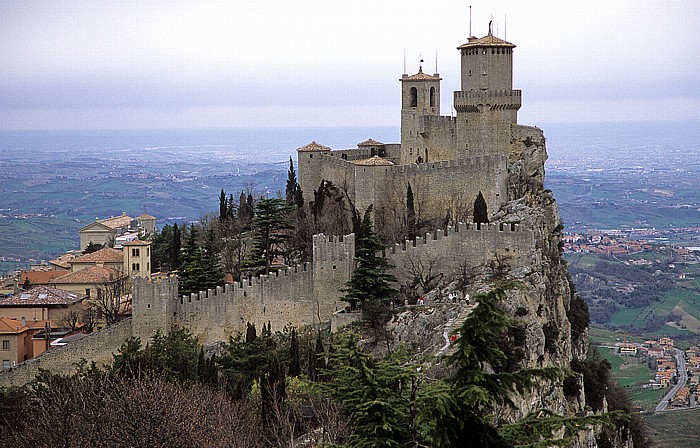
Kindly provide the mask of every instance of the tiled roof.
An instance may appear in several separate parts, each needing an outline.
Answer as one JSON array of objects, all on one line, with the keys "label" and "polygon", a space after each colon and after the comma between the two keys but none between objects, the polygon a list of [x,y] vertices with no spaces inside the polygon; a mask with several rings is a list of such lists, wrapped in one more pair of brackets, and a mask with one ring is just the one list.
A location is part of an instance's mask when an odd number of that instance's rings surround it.
[{"label": "tiled roof", "polygon": [[68,253],[63,255],[62,255],[53,260],[49,261],[49,263],[60,267],[66,269],[70,269],[70,264],[69,262],[75,258],[75,254]]},{"label": "tiled roof", "polygon": [[99,222],[113,229],[125,227],[129,226],[134,219],[125,214],[120,215],[122,216],[112,217],[100,220]]},{"label": "tiled roof", "polygon": [[32,305],[51,306],[66,306],[87,298],[85,295],[52,287],[41,285],[22,292],[18,294],[4,299],[0,299],[0,307],[7,306],[28,306]]},{"label": "tiled roof", "polygon": [[299,152],[324,151],[329,151],[332,149],[328,147],[320,144],[315,141],[313,141],[309,144],[301,147],[296,150]]},{"label": "tiled roof", "polygon": [[489,34],[481,38],[470,38],[468,42],[456,48],[461,49],[479,47],[508,47],[512,48],[516,47],[515,45],[492,35],[493,34]]},{"label": "tiled roof", "polygon": [[418,73],[410,76],[403,76],[399,81],[423,81],[428,80],[432,81],[441,80],[440,75],[430,75],[423,73],[421,66]]},{"label": "tiled roof", "polygon": [[20,320],[0,317],[0,334],[16,334],[21,333],[29,329],[27,326],[22,324]]},{"label": "tiled roof", "polygon": [[144,220],[156,220],[156,217],[153,216],[146,213],[144,213],[137,218],[139,221]]},{"label": "tiled roof", "polygon": [[152,244],[152,242],[151,241],[137,240],[128,241],[121,244],[124,246],[148,246]]},{"label": "tiled roof", "polygon": [[364,159],[351,162],[356,165],[365,166],[393,166],[394,163],[388,160],[375,155],[368,159]]},{"label": "tiled roof", "polygon": [[27,278],[31,284],[36,285],[45,285],[49,283],[52,279],[59,277],[66,274],[66,272],[61,270],[56,270],[38,271],[31,270],[27,271],[20,271],[19,284],[23,285]]},{"label": "tiled roof", "polygon": [[51,281],[51,284],[100,284],[117,278],[121,275],[120,272],[112,268],[93,266],[89,266],[91,267],[67,274]]},{"label": "tiled roof", "polygon": [[377,141],[373,139],[369,139],[357,144],[358,147],[369,146],[384,146],[385,144],[381,142]]},{"label": "tiled roof", "polygon": [[103,248],[96,251],[76,258],[71,261],[71,263],[96,263],[100,262],[109,263],[123,263],[123,252],[119,250],[107,247],[108,248]]}]

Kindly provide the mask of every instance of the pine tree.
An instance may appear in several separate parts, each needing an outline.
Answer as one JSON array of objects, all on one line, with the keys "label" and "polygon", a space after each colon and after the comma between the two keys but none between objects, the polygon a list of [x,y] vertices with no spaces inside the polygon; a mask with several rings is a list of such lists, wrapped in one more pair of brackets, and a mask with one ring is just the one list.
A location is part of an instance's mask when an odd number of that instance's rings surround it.
[{"label": "pine tree", "polygon": [[206,289],[212,289],[219,285],[223,284],[224,280],[224,276],[220,266],[218,242],[215,235],[214,227],[210,226],[207,233],[207,237],[204,252],[205,282],[203,286]]},{"label": "pine tree", "polygon": [[344,409],[352,418],[354,433],[347,447],[356,448],[389,448],[411,446],[420,446],[413,443],[411,412],[411,385],[417,376],[415,367],[404,365],[406,360],[402,352],[396,352],[385,359],[377,359],[373,356],[363,352],[358,348],[354,335],[341,334],[339,342],[330,356],[332,370],[323,373],[326,380],[322,387],[342,404]]},{"label": "pine tree", "polygon": [[248,269],[254,274],[268,274],[272,263],[275,257],[281,255],[286,255],[286,242],[288,238],[288,232],[291,227],[287,218],[289,208],[284,199],[273,198],[260,200],[256,205],[252,223],[253,237],[253,249],[245,264]]},{"label": "pine tree", "polygon": [[358,302],[362,305],[363,317],[373,329],[380,329],[390,318],[390,301],[398,294],[391,284],[397,281],[388,271],[391,266],[385,257],[379,254],[384,247],[373,229],[371,218],[371,206],[365,214],[357,236],[356,257],[357,265],[353,271],[350,281],[348,281],[344,290],[346,294],[344,300],[349,302],[352,309],[356,309]]},{"label": "pine tree", "polygon": [[106,246],[99,244],[93,243],[91,240],[89,243],[82,252],[83,255],[89,254],[97,251],[104,248]]},{"label": "pine tree", "polygon": [[485,200],[481,191],[480,190],[474,203],[473,222],[478,223],[489,223],[487,205]]},{"label": "pine tree", "polygon": [[[567,373],[561,368],[516,368],[510,362],[504,348],[513,343],[504,338],[522,325],[518,320],[508,317],[498,304],[505,295],[505,286],[475,297],[478,304],[460,328],[455,351],[447,360],[455,372],[444,382],[435,382],[423,391],[419,406],[422,411],[420,418],[422,431],[430,446],[437,448],[445,448],[457,446],[477,446],[486,448],[522,446],[527,447],[560,445],[567,442],[567,437],[591,425],[610,424],[615,415],[584,417],[563,417],[544,410],[532,413],[523,420],[514,424],[497,427],[491,415],[497,406],[513,406],[513,397],[541,386],[542,382],[559,382]],[[563,439],[553,436],[561,429],[565,430]]]}]

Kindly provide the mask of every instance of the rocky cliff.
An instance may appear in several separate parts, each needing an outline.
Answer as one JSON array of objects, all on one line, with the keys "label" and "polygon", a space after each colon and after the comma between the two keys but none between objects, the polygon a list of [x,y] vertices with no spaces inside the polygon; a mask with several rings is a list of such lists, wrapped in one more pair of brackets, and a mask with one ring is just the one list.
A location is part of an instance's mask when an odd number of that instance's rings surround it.
[{"label": "rocky cliff", "polygon": [[[544,166],[547,156],[544,134],[537,128],[516,126],[514,130],[508,169],[508,202],[492,215],[491,221],[499,223],[516,223],[535,232],[535,245],[524,263],[521,256],[517,263],[506,253],[495,253],[492,259],[484,260],[483,265],[469,272],[468,278],[456,276],[447,277],[439,287],[427,294],[428,305],[402,312],[389,325],[397,343],[403,343],[422,355],[440,355],[450,350],[449,338],[469,313],[472,305],[463,300],[459,303],[441,300],[454,290],[471,295],[491,289],[498,282],[509,281],[519,286],[508,290],[503,306],[509,314],[523,320],[525,335],[521,348],[515,347],[518,366],[527,368],[555,367],[571,369],[573,360],[585,360],[588,347],[587,321],[583,324],[572,317],[572,291],[565,262],[561,256],[562,226],[558,207],[552,193],[544,188]],[[505,422],[520,419],[533,409],[545,408],[564,415],[583,415],[588,412],[582,382],[579,378],[578,385],[566,395],[562,384],[547,384],[515,400],[516,407],[505,409],[498,413],[498,418]],[[579,436],[575,446],[594,448],[599,446],[599,428],[594,431],[583,431]],[[631,447],[632,443],[627,428],[618,428],[611,441],[613,447]]]}]

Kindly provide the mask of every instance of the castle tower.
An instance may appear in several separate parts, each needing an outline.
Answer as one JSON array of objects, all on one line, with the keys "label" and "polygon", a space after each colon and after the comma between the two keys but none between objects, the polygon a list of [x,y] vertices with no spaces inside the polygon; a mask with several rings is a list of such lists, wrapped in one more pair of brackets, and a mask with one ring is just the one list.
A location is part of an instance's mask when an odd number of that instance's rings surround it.
[{"label": "castle tower", "polygon": [[299,178],[298,182],[304,194],[305,201],[313,200],[313,193],[318,188],[323,177],[321,168],[322,164],[321,157],[332,149],[313,141],[311,143],[297,149],[298,161],[297,166],[297,170]]},{"label": "castle tower", "polygon": [[512,55],[515,45],[492,35],[491,24],[488,35],[482,38],[470,37],[467,43],[457,47],[461,54],[461,91],[454,92],[454,106],[457,112],[458,140],[460,151],[465,151],[466,155],[485,153],[504,153],[510,141],[510,127],[517,122],[517,112],[521,105],[521,91],[512,89]]},{"label": "castle tower", "polygon": [[401,164],[418,163],[426,163],[430,160],[436,160],[430,149],[430,144],[424,140],[428,137],[425,131],[423,116],[440,116],[440,83],[441,79],[438,74],[430,75],[423,73],[421,65],[418,73],[410,76],[405,73],[400,80],[402,85],[401,136]]}]

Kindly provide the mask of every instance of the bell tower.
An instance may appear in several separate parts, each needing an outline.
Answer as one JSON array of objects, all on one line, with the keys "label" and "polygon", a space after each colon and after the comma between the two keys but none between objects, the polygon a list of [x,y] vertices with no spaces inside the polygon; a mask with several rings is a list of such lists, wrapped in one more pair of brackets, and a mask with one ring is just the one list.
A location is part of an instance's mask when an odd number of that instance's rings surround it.
[{"label": "bell tower", "polygon": [[457,47],[461,55],[461,91],[454,92],[454,106],[457,112],[458,134],[458,146],[468,154],[502,152],[510,140],[510,126],[517,123],[517,112],[521,106],[521,91],[512,89],[513,69],[512,56],[515,45],[492,35],[491,22],[488,35],[482,38],[470,37],[467,43]]},{"label": "bell tower", "polygon": [[424,116],[440,116],[440,77],[437,73],[433,75],[425,74],[421,65],[417,74],[411,75],[404,74],[400,80],[402,84],[401,135],[401,164],[412,163],[426,163],[430,157],[428,145],[425,141],[426,136],[423,128]]}]

